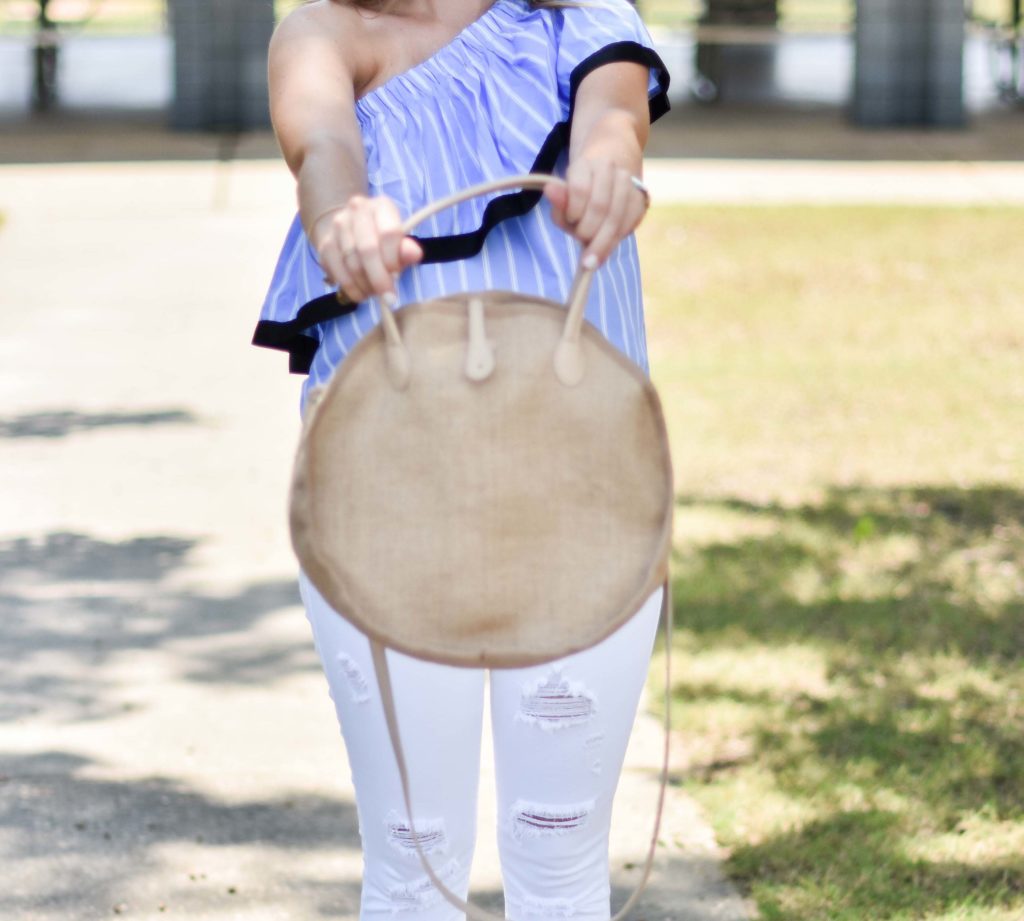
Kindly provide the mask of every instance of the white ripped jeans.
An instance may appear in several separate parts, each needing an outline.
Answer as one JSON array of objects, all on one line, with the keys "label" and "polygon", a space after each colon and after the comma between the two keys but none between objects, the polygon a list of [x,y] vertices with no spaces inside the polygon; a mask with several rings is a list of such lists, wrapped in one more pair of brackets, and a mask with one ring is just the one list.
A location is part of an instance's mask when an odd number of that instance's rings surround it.
[{"label": "white ripped jeans", "polygon": [[[507,915],[517,921],[542,921],[570,917],[577,921],[606,921],[610,916],[608,840],[613,799],[657,632],[662,591],[658,589],[633,618],[597,646],[541,667],[490,671],[490,694],[499,821],[498,839]],[[355,788],[364,861],[360,919],[366,921],[402,914],[410,921],[455,921],[465,916],[444,900],[425,876],[411,839],[398,774],[379,697],[367,638],[330,608],[302,572],[300,590],[339,719]],[[388,650],[401,736],[409,770],[416,831],[435,869],[453,891],[465,898],[474,847],[485,672],[428,663]]]}]

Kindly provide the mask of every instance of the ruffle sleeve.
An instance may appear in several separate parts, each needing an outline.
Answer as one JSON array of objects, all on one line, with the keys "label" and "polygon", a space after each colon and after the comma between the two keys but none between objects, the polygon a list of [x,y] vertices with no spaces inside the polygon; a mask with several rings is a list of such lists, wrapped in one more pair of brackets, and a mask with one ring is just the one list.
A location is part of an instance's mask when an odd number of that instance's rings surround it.
[{"label": "ruffle sleeve", "polygon": [[652,123],[669,110],[668,91],[670,78],[667,68],[655,49],[651,36],[634,6],[626,0],[582,0],[578,5],[555,8],[557,39],[556,70],[560,97],[564,101],[570,121],[578,88],[584,78],[603,64],[621,61],[630,61],[648,66],[650,71],[648,93]]}]

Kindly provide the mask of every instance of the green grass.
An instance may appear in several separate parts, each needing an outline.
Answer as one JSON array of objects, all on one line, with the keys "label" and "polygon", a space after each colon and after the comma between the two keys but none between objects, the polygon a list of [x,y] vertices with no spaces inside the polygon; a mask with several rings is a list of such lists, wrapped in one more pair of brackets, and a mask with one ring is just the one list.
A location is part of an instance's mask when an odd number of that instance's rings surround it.
[{"label": "green grass", "polygon": [[678,496],[675,556],[675,725],[683,785],[704,805],[728,854],[728,870],[769,921],[1020,921],[1024,916],[1024,304],[1013,251],[1024,211],[1011,209],[775,208],[657,208],[642,228],[652,362],[670,423]]}]

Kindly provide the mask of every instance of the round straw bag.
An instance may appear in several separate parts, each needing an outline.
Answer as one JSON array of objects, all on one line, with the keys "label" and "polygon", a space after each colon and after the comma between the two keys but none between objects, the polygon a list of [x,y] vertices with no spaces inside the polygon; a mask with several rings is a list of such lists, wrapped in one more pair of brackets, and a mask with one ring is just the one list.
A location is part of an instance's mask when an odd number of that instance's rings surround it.
[{"label": "round straw bag", "polygon": [[[566,305],[531,296],[501,291],[470,292],[405,306],[395,314],[382,306],[381,323],[354,347],[326,386],[310,398],[294,466],[290,505],[292,543],[306,575],[335,610],[369,636],[409,814],[413,818],[384,648],[455,666],[504,668],[541,664],[590,647],[621,627],[661,585],[666,632],[671,628],[668,575],[673,503],[673,481],[666,429],[657,393],[642,371],[582,318],[593,273],[579,267]],[[405,234],[438,211],[467,199],[507,188],[541,188],[555,177],[534,174],[476,186],[415,213],[404,225]],[[438,890],[473,918],[491,917],[456,897],[437,877],[412,833],[425,868]],[[654,832],[641,884],[617,917],[632,907],[649,873],[664,795],[664,769]]]}]

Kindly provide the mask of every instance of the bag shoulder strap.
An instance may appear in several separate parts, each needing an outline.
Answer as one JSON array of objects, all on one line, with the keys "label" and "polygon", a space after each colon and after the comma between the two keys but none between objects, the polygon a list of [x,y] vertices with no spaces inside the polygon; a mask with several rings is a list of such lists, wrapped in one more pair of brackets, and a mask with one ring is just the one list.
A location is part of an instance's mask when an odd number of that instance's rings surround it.
[{"label": "bag shoulder strap", "polygon": [[[407,766],[405,760],[398,728],[397,716],[385,646],[371,638],[371,650],[388,729],[398,768],[411,837],[427,877],[447,900],[474,921],[509,921],[503,917],[483,910],[457,896],[438,876],[422,848],[414,823]],[[671,676],[672,610],[670,577],[666,577],[663,589],[661,616],[663,620],[665,641],[665,662],[664,737],[661,776],[653,829],[647,854],[639,883],[612,921],[622,921],[637,902],[645,887],[652,869],[665,800],[670,757],[671,717]]]}]

